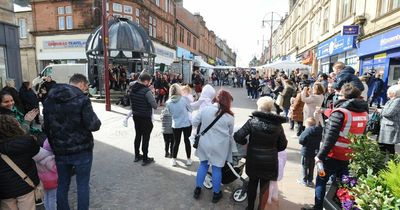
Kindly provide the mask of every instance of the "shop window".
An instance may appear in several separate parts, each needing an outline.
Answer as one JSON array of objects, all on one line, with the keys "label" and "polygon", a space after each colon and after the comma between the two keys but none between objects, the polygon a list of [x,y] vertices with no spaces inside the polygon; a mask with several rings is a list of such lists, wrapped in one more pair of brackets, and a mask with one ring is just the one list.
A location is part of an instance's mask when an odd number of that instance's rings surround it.
[{"label": "shop window", "polygon": [[5,48],[1,46],[0,47],[0,89],[4,86],[6,77],[7,77],[7,66],[6,57]]},{"label": "shop window", "polygon": [[26,20],[27,19],[21,18],[19,19],[18,20],[19,30],[19,34],[20,38],[27,38]]}]

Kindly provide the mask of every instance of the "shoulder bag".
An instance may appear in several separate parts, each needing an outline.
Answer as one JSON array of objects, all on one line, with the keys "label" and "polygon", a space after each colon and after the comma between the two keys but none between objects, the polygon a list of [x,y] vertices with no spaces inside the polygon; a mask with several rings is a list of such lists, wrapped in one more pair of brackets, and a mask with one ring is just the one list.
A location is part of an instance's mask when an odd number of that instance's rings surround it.
[{"label": "shoulder bag", "polygon": [[194,142],[193,147],[197,149],[198,147],[199,141],[201,136],[203,136],[217,121],[221,118],[223,114],[219,114],[209,126],[204,130],[200,133],[200,131],[201,123],[198,127],[197,130],[197,134],[196,134]]},{"label": "shoulder bag", "polygon": [[44,190],[43,186],[41,182],[36,186],[34,184],[32,180],[15,164],[7,155],[1,154],[1,158],[20,176],[28,185],[34,189],[35,201],[43,200],[44,194]]}]

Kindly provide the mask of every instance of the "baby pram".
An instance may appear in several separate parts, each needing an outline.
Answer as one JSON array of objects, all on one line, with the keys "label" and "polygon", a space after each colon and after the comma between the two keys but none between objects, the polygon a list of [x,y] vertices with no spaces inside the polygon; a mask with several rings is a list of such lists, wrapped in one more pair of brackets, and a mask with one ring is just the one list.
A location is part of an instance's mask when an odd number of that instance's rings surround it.
[{"label": "baby pram", "polygon": [[[233,200],[237,202],[242,202],[246,200],[247,196],[248,179],[242,178],[243,171],[245,164],[244,159],[243,159],[246,155],[247,147],[242,145],[236,144],[238,152],[232,152],[232,157],[233,161],[232,163],[226,162],[224,167],[222,169],[222,184],[229,184],[233,182],[238,179],[242,182],[241,186],[237,188],[233,191],[232,196]],[[212,180],[212,173],[209,171],[206,176],[205,180],[203,184],[205,188],[210,189],[213,187]]]}]

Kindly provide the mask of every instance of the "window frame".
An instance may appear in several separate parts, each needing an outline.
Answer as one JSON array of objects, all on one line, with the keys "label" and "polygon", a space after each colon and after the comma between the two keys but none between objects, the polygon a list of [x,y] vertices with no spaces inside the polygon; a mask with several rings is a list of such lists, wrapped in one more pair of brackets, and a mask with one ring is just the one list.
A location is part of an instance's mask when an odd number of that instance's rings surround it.
[{"label": "window frame", "polygon": [[58,29],[60,30],[64,30],[66,29],[66,25],[65,16],[58,16]]},{"label": "window frame", "polygon": [[123,13],[126,14],[133,14],[133,7],[129,5],[123,5]]},{"label": "window frame", "polygon": [[186,42],[187,46],[191,47],[191,34],[188,30],[187,33]]},{"label": "window frame", "polygon": [[[72,14],[73,13],[72,6],[70,5],[66,6],[65,7],[65,14]],[[67,9],[68,7],[68,11]]]},{"label": "window frame", "polygon": [[[73,28],[73,21],[74,23],[73,18],[73,16],[65,16],[65,26],[67,27],[64,27],[68,30],[74,29]],[[69,21],[67,20],[70,20],[70,24],[68,23]]]},{"label": "window frame", "polygon": [[65,8],[63,7],[57,7],[57,14],[60,15],[64,15],[65,13]]},{"label": "window frame", "polygon": [[325,33],[329,31],[329,18],[330,12],[330,8],[329,6],[327,7],[323,10],[324,12],[322,20],[323,18],[323,25],[322,23],[323,29],[323,33]]},{"label": "window frame", "polygon": [[[123,12],[123,8],[122,4],[114,2],[113,5],[113,10],[111,11],[121,13]],[[118,5],[120,8],[121,9],[118,9]]]}]

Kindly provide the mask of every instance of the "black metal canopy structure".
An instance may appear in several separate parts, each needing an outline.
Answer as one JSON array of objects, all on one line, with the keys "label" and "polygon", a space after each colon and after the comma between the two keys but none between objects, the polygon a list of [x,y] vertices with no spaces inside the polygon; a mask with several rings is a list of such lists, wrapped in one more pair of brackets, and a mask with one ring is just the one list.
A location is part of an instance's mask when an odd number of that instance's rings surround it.
[{"label": "black metal canopy structure", "polygon": [[[134,68],[136,70],[147,69],[151,74],[154,69],[154,60],[156,56],[155,53],[154,46],[150,38],[144,29],[140,25],[125,18],[114,18],[108,21],[108,56],[110,63],[116,64],[126,63],[124,64],[132,63],[141,68]],[[90,65],[94,65],[95,66],[99,64],[103,58],[103,47],[102,26],[99,26],[91,33],[86,43],[86,54]]]}]

